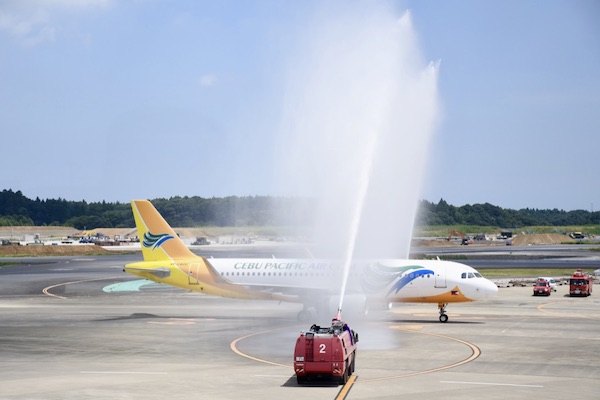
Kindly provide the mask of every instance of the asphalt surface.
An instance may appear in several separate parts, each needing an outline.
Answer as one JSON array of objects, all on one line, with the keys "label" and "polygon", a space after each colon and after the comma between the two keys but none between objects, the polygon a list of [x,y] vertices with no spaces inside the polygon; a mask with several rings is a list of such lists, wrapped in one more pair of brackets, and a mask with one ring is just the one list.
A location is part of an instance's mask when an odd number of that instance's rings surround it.
[{"label": "asphalt surface", "polygon": [[[332,382],[317,382],[298,387],[292,368],[293,347],[299,331],[309,327],[298,323],[296,316],[302,305],[259,301],[243,301],[207,296],[158,285],[149,285],[133,292],[135,278],[122,272],[123,264],[141,259],[140,254],[97,257],[22,259],[21,265],[0,268],[0,399],[264,399],[337,398],[344,388]],[[389,311],[375,310],[367,320],[347,321],[360,335],[355,380],[345,393],[347,399],[392,399],[417,397],[421,399],[465,399],[596,398],[600,389],[600,289],[588,298],[569,298],[565,285],[549,297],[533,297],[531,287],[500,288],[497,298],[484,302],[448,306],[449,323],[439,323],[436,304],[400,304]],[[219,253],[225,256],[240,255],[234,251]]]}]

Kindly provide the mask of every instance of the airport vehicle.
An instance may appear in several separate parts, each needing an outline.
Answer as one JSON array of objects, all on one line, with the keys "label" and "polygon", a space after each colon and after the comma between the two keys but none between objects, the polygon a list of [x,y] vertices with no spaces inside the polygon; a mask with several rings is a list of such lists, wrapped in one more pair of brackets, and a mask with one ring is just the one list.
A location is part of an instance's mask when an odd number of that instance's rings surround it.
[{"label": "airport vehicle", "polygon": [[[132,208],[141,243],[144,261],[126,264],[123,271],[143,278],[193,291],[225,297],[248,299],[267,299],[302,303],[304,307],[297,316],[303,320],[310,320],[321,307],[330,311],[339,299],[338,284],[343,276],[343,263],[338,260],[298,259],[246,259],[234,258],[207,259],[191,252],[148,200],[133,200]],[[444,310],[449,303],[468,302],[485,299],[497,294],[498,288],[494,283],[484,278],[472,267],[456,262],[436,260],[384,260],[354,260],[344,299],[345,309],[363,313],[368,312],[369,304],[378,303],[387,305],[396,302],[433,303],[438,305],[440,322],[446,322],[448,317]]]},{"label": "airport vehicle", "polygon": [[451,242],[452,236],[457,235],[461,237],[461,245],[467,245],[472,244],[474,243],[472,238],[467,236],[463,233],[457,230],[453,229],[452,229],[449,234],[449,235],[446,240]]},{"label": "airport vehicle", "polygon": [[346,384],[350,375],[354,372],[357,350],[358,334],[349,328],[339,317],[332,319],[332,326],[323,328],[314,324],[308,332],[301,332],[296,341],[294,353],[294,370],[299,384],[305,383],[309,377],[332,377],[338,380],[340,384]]},{"label": "airport vehicle", "polygon": [[541,295],[550,296],[552,289],[548,281],[544,279],[538,279],[535,283],[533,289],[533,294],[534,296]]},{"label": "airport vehicle", "polygon": [[570,284],[569,293],[571,297],[578,296],[590,296],[592,292],[592,289],[594,277],[588,274],[584,273],[582,269],[577,269],[571,277],[570,280]]},{"label": "airport vehicle", "polygon": [[556,292],[557,290],[557,283],[555,279],[551,277],[538,277],[538,280],[546,280],[549,284],[552,290],[552,291]]}]

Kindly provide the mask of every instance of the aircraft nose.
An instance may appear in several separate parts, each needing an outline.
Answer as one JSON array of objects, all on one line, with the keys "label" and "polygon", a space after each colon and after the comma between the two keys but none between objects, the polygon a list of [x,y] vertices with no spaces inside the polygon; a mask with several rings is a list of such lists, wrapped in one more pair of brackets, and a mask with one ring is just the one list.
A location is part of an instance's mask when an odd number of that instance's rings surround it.
[{"label": "aircraft nose", "polygon": [[498,287],[491,281],[487,279],[483,278],[484,279],[477,280],[477,285],[474,287],[473,298],[479,300],[487,299],[496,295],[498,291]]},{"label": "aircraft nose", "polygon": [[496,284],[491,281],[486,279],[486,281],[483,289],[484,295],[487,298],[495,296],[498,292],[498,288]]}]

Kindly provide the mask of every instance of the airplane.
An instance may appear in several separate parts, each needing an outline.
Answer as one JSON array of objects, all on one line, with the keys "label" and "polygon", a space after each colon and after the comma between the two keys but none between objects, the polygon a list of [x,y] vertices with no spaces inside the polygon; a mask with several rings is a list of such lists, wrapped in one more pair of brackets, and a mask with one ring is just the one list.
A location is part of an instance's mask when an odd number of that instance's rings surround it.
[{"label": "airplane", "polygon": [[[125,264],[125,272],[153,281],[201,293],[231,298],[273,300],[304,303],[303,309],[298,314],[298,319],[307,320],[313,316],[317,310],[338,297],[338,285],[331,282],[341,282],[343,263],[337,261],[316,259],[234,258],[209,259],[195,254],[187,247],[149,200],[132,200],[131,204],[137,229],[141,242],[143,261]],[[498,288],[494,283],[483,277],[473,268],[461,263],[439,260],[417,260],[386,259],[382,260],[352,262],[344,303],[346,308],[366,313],[371,302],[382,302],[388,305],[399,302],[438,304],[440,322],[447,322],[446,306],[450,303],[468,302],[486,299],[497,294]]]}]

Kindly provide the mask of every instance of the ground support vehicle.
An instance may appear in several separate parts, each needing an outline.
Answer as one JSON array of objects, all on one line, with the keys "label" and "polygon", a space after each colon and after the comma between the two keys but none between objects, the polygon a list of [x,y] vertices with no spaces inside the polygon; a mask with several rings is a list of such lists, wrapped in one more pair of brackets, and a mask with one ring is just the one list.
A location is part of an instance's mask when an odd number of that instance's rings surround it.
[{"label": "ground support vehicle", "polygon": [[449,235],[446,240],[451,242],[452,236],[457,235],[461,237],[461,245],[466,245],[473,244],[474,242],[472,237],[465,236],[465,234],[457,230],[453,229],[452,228]]},{"label": "ground support vehicle", "polygon": [[570,285],[569,289],[569,293],[571,297],[578,296],[590,296],[592,292],[592,289],[594,277],[590,275],[583,272],[581,268],[574,272],[574,273],[569,280]]},{"label": "ground support vehicle", "polygon": [[549,277],[538,277],[538,280],[547,280],[553,292],[555,292],[557,291],[557,287],[558,285],[555,278]]},{"label": "ground support vehicle", "polygon": [[357,350],[358,334],[349,328],[344,322],[334,320],[331,327],[323,328],[314,324],[309,331],[301,332],[296,342],[294,354],[294,370],[299,384],[305,383],[309,377],[319,378],[332,377],[342,384],[346,383],[350,375],[354,372]]},{"label": "ground support vehicle", "polygon": [[533,289],[533,296],[542,295],[550,296],[552,289],[549,282],[547,280],[543,279],[538,279],[535,283]]}]

